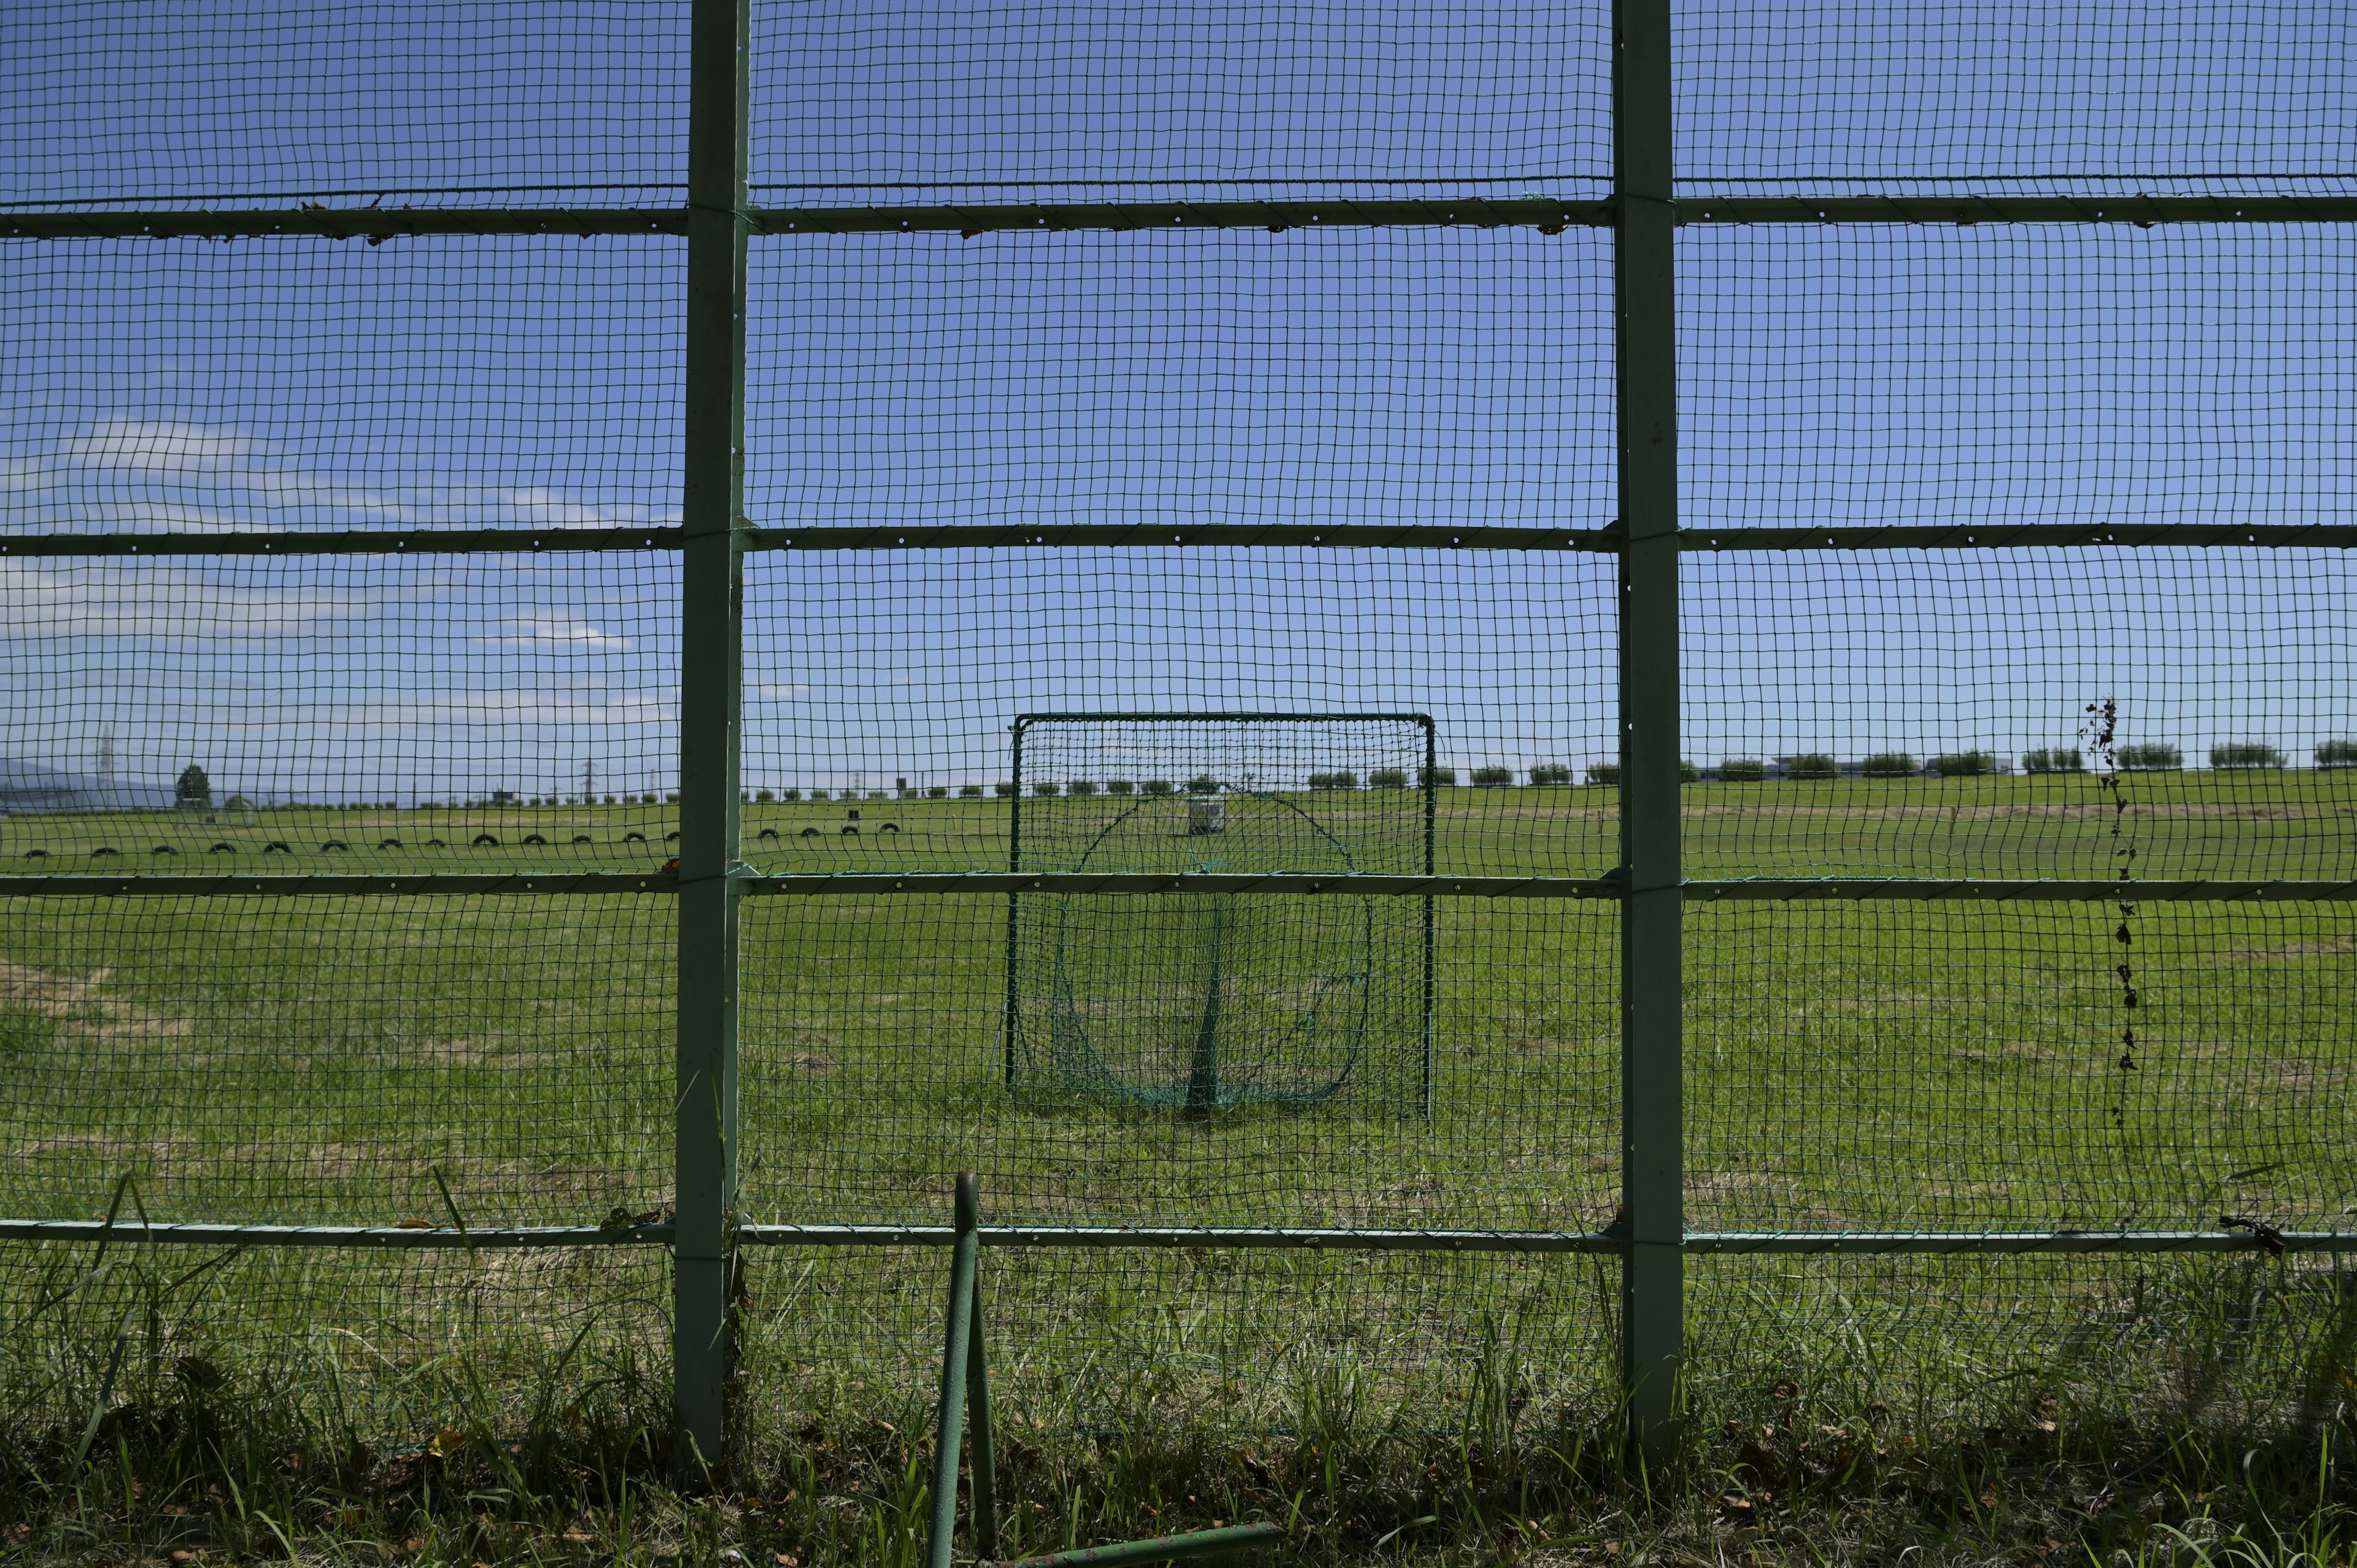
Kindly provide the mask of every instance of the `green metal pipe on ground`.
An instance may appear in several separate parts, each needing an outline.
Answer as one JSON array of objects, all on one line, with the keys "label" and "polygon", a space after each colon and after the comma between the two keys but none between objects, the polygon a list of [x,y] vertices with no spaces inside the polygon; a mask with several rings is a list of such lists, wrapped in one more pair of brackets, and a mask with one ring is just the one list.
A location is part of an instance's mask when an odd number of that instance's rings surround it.
[{"label": "green metal pipe on ground", "polygon": [[1237,1552],[1283,1543],[1287,1536],[1282,1526],[1259,1523],[1076,1550],[993,1563],[990,1568],[1114,1568],[1118,1565],[1162,1563]]},{"label": "green metal pipe on ground", "polygon": [[951,1568],[955,1524],[960,1445],[975,1317],[975,1281],[978,1252],[978,1187],[976,1175],[968,1171],[956,1178],[955,1240],[945,1326],[945,1347],[941,1378],[936,1434],[936,1458],[931,1496],[928,1568]]}]

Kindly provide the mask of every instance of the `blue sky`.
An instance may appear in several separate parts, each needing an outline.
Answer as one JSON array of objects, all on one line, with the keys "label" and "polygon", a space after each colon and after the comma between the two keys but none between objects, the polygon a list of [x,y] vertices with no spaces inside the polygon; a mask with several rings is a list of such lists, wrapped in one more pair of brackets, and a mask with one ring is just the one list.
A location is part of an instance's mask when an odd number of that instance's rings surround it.
[{"label": "blue sky", "polygon": [[[1252,231],[1222,234],[894,236],[756,242],[748,510],[760,522],[1406,521],[1595,527],[1613,516],[1609,235]],[[2357,492],[2357,241],[2327,226],[2061,229],[1688,229],[1681,244],[1682,450],[1687,524],[2350,520]],[[682,276],[676,241],[0,242],[0,530],[656,523],[677,516]],[[754,179],[765,202],[1399,192],[1600,195],[1609,166],[1603,9],[920,7],[769,5],[757,11]],[[758,563],[752,573],[748,782],[839,786],[907,773],[992,777],[1015,710],[1107,701],[1429,708],[1458,763],[1595,760],[1608,751],[1611,641],[1592,564],[1158,553]],[[659,564],[548,558],[513,573],[446,564],[0,564],[0,656],[12,749],[86,768],[102,738],[161,775],[191,757],[268,791],[340,798],[547,789],[580,771],[664,788],[676,688],[673,590]],[[476,5],[409,8],[21,5],[0,14],[0,202],[672,203],[683,166],[684,5]],[[2328,6],[1681,8],[1679,156],[1685,189],[2350,191],[2357,158],[2348,14]],[[2348,583],[2335,557],[1801,558],[1692,572],[1689,730],[1695,755],[2045,745],[2086,697],[2120,695],[2139,727],[2199,755],[2213,739],[2266,738],[2296,752],[2352,728]]]}]

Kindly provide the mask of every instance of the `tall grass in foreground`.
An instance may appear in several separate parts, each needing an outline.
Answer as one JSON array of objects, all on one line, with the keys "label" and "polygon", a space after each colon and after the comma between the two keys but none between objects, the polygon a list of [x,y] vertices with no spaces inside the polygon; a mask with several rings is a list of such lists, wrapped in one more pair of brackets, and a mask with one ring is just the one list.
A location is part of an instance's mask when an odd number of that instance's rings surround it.
[{"label": "tall grass in foreground", "polygon": [[[1714,1262],[1696,1268],[1689,1426],[1669,1463],[1648,1469],[1622,1445],[1607,1367],[1614,1269],[1609,1262],[1270,1258],[1248,1279],[1231,1258],[1171,1256],[1152,1280],[1089,1283],[1091,1259],[985,1260],[1008,1554],[1255,1518],[1286,1523],[1305,1563],[1892,1561],[1911,1547],[1921,1562],[2348,1563],[2357,1514],[2347,1459],[2357,1380],[2357,1275],[2330,1263],[2246,1257],[2104,1263],[2033,1319],[1983,1321],[1963,1306],[2061,1270],[2053,1262]],[[753,1563],[915,1563],[920,1552],[943,1258],[938,1252],[774,1254],[748,1270],[737,1465],[692,1488],[669,1483],[661,1259],[208,1257],[173,1249],[16,1247],[8,1251],[0,1516],[13,1560],[307,1559],[361,1562],[712,1561],[729,1549]],[[1291,1298],[1288,1353],[1246,1360],[1244,1327]]]}]

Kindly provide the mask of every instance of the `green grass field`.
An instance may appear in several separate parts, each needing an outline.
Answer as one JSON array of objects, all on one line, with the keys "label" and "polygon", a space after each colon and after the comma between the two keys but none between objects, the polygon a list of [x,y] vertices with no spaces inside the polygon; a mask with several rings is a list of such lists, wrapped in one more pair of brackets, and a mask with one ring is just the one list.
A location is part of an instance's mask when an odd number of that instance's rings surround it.
[{"label": "green grass field", "polygon": [[[143,1212],[153,1219],[582,1224],[669,1196],[673,987],[670,899],[662,896],[56,897],[0,899],[0,1208],[28,1219]],[[2288,1228],[2357,1230],[2357,1160],[2348,1135],[2357,919],[2349,904],[2141,904],[2129,920],[2137,1007],[2126,1013],[2110,905],[1727,903],[1693,908],[1687,935],[1687,1188],[1694,1229],[2211,1228],[2229,1211]],[[1189,1117],[1132,1105],[1009,1096],[1001,1079],[1004,898],[760,896],[744,913],[742,1154],[747,1208],[762,1219],[942,1219],[952,1172],[977,1168],[993,1219],[1595,1229],[1611,1219],[1618,1171],[1617,920],[1606,902],[1437,901],[1432,1115],[1395,1096]],[[1598,1260],[1183,1253],[992,1253],[986,1275],[1029,1542],[1304,1504],[1333,1552],[1406,1549],[1426,1530],[1499,1546],[1499,1485],[1541,1486],[1523,1519],[1569,1520],[1606,1487],[1615,1271]],[[465,1428],[484,1466],[468,1484],[577,1498],[588,1467],[652,1465],[667,1359],[661,1256],[229,1254],[8,1243],[0,1370],[15,1491],[56,1519],[58,1473],[96,1409],[121,1454],[183,1452],[202,1420],[220,1455],[252,1438],[289,1498],[285,1453],[358,1454],[347,1486],[411,1498],[436,1471],[436,1433]],[[1764,1390],[1792,1380],[1854,1451],[1877,1399],[1923,1444],[1999,1426],[2034,1446],[2044,1397],[2110,1444],[2158,1430],[2276,1444],[2341,1378],[2352,1293],[2332,1258],[1707,1262],[1694,1266],[1697,1456],[1770,1491],[1836,1486],[1794,1446],[1709,1432],[1784,1412]],[[942,1255],[782,1250],[751,1260],[743,1388],[749,1444],[780,1549],[813,1561],[892,1561],[930,1391]],[[2104,875],[2119,862],[2093,779],[2057,778],[1695,786],[1687,792],[1689,875]],[[170,813],[0,821],[0,864],[19,871],[650,870],[668,854],[662,807],[282,812],[231,825]],[[2147,876],[2347,878],[2357,855],[2349,772],[2131,775],[2125,834]],[[763,872],[1000,868],[1003,801],[766,803],[748,807],[744,857]],[[1444,790],[1437,842],[1442,871],[1593,875],[1609,867],[1616,826],[1605,790]],[[1857,1475],[1872,1489],[1926,1453],[1883,1441]],[[491,1438],[540,1445],[542,1469],[502,1482]]]}]

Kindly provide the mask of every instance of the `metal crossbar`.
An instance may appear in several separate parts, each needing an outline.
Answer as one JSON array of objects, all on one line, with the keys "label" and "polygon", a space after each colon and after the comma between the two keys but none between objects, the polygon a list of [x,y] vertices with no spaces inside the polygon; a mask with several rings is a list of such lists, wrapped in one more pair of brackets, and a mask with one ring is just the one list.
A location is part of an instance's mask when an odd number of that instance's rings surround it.
[{"label": "metal crossbar", "polygon": [[[677,898],[674,1222],[598,1226],[315,1225],[0,1219],[0,1239],[188,1246],[447,1250],[662,1246],[675,1251],[674,1340],[680,1464],[720,1457],[733,1351],[733,1271],[744,1248],[967,1246],[952,1298],[952,1341],[975,1319],[971,1262],[976,1248],[1181,1248],[1613,1255],[1623,1259],[1623,1375],[1639,1434],[1656,1446],[1667,1432],[1683,1347],[1685,1256],[2341,1252],[2357,1236],[2319,1230],[1759,1230],[1688,1229],[1684,1211],[1682,931],[1691,905],[1840,902],[2290,906],[2357,900],[2357,881],[2322,877],[1686,876],[1680,792],[1681,559],[1750,551],[1803,557],[1879,552],[2073,551],[2098,561],[2150,550],[2279,551],[2357,549],[2357,522],[2276,521],[2268,498],[2190,498],[2252,521],[1680,525],[1677,460],[1676,237],[1680,229],[2203,225],[2229,231],[2357,223],[2357,199],[2346,196],[1719,194],[1676,174],[1672,156],[1671,10],[1662,0],[1620,0],[1614,7],[1612,195],[1595,200],[1551,197],[760,205],[748,177],[749,0],[694,0],[687,186],[679,204],[625,207],[156,209],[94,203],[0,210],[0,238],[34,242],[653,236],[685,241],[683,502],[677,524],[566,528],[464,527],[112,532],[94,512],[75,531],[0,536],[0,561],[41,562],[670,553],[679,556],[681,854],[667,871],[297,875],[0,873],[0,897],[80,899],[654,895]],[[1622,1221],[1609,1231],[1256,1226],[976,1225],[966,1191],[957,1225],[760,1223],[739,1212],[737,1090],[739,931],[746,899],[942,898],[1035,892],[1103,896],[1239,894],[1614,903],[1620,915]],[[1609,875],[1436,875],[1427,837],[1424,875],[762,870],[739,859],[748,556],[1078,550],[1523,553],[1609,558],[1615,593],[1619,871]],[[791,508],[748,501],[745,472],[748,245],[846,237],[1371,230],[1610,231],[1614,242],[1618,520],[1542,512],[1543,527],[1388,521],[801,523]],[[953,1518],[955,1444],[942,1444],[935,1539]],[[963,1374],[945,1369],[944,1409],[955,1404]]]}]

